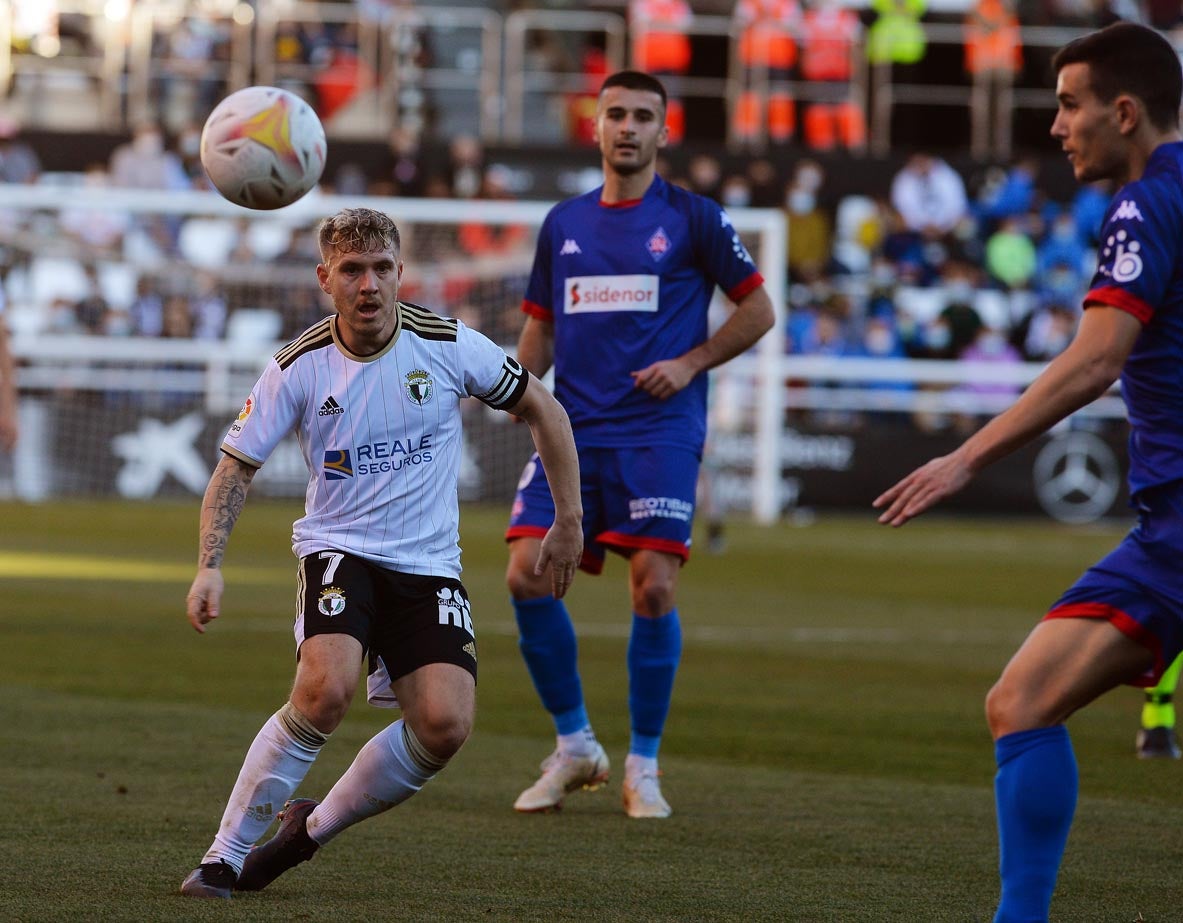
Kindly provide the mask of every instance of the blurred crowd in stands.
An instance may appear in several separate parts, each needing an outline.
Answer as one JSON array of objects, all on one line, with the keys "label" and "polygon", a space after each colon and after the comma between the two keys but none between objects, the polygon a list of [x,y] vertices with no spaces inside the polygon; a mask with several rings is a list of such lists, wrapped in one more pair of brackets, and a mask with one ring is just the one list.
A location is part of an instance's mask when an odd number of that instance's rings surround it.
[{"label": "blurred crowd in stands", "polygon": [[[1090,275],[1107,191],[1083,186],[1071,201],[1053,201],[1040,188],[1038,162],[1031,158],[964,177],[938,156],[914,153],[886,187],[836,199],[830,194],[823,162],[804,155],[783,172],[772,158],[750,157],[743,172],[726,172],[719,157],[701,153],[687,159],[665,156],[660,169],[667,178],[730,207],[781,207],[787,216],[789,319],[785,349],[793,353],[850,356],[970,357],[990,361],[1046,360],[1063,348],[1073,331]],[[56,301],[44,323],[52,331],[204,338],[222,338],[235,308],[268,305],[283,312],[278,336],[291,336],[323,314],[326,307],[309,271],[317,258],[310,230],[266,221],[205,217],[142,216],[65,205],[57,217],[53,249],[75,261],[85,276],[85,294],[71,302]],[[477,292],[482,260],[498,268],[496,284],[507,288],[502,266],[516,266],[519,283],[529,267],[533,237],[526,227],[469,222],[458,226],[417,223],[406,228],[405,246],[414,267],[405,294],[457,314],[470,303],[504,302],[507,313],[479,321],[506,343],[514,340],[518,291]],[[510,199],[505,167],[487,163],[482,146],[470,137],[455,138],[447,167],[436,172],[396,133],[386,174],[369,178],[356,166],[344,165],[322,189],[343,194],[397,194],[442,198]],[[204,173],[182,134],[171,148],[158,128],[143,125],[109,160],[58,182],[127,189],[205,189]],[[10,122],[0,122],[0,177],[9,182],[36,182],[39,159]],[[138,268],[133,299],[117,306],[104,296],[98,265],[119,262]],[[15,245],[22,235],[7,233],[3,270],[9,275],[24,259]],[[284,283],[298,264],[304,284]],[[31,219],[8,214],[6,223]]]},{"label": "blurred crowd in stands", "polygon": [[[779,207],[787,214],[789,318],[784,344],[788,353],[870,357],[963,358],[995,362],[1044,361],[1063,349],[1073,333],[1089,278],[1108,191],[1084,186],[1068,201],[1052,200],[1041,183],[1039,160],[1025,159],[963,175],[934,154],[914,153],[886,187],[835,195],[817,152],[862,146],[867,131],[860,110],[812,100],[798,125],[795,99],[777,95],[777,79],[849,80],[849,46],[864,23],[826,0],[739,0],[734,7],[744,68],[772,82],[744,92],[734,113],[733,138],[759,135],[774,143],[773,153],[755,150],[739,171],[729,170],[726,157],[672,149],[659,169],[667,178],[731,207]],[[57,297],[36,323],[55,332],[218,339],[246,329],[256,336],[292,337],[328,309],[310,271],[317,258],[310,230],[274,222],[97,211],[66,204],[48,230],[39,216],[0,208],[0,281],[9,282],[36,257],[50,255],[73,267],[75,295]],[[502,343],[516,341],[519,299],[533,249],[529,229],[474,221],[458,226],[416,223],[404,229],[410,265],[404,296],[466,318],[478,304],[503,306],[474,320]],[[57,182],[66,200],[72,186],[173,190],[207,187],[198,156],[201,122],[143,123],[109,158],[70,175],[41,177],[40,159],[12,118],[0,117],[0,182]],[[389,133],[386,161],[375,170],[346,162],[324,181],[323,190],[345,194],[500,200],[516,196],[513,170],[488,158],[482,144],[469,134],[452,137],[444,163],[424,152],[422,124],[408,118]],[[1022,58],[1013,26],[1033,24],[1095,26],[1123,17],[1183,30],[1180,0],[975,0],[966,16],[966,69],[1014,69]],[[326,119],[372,79],[356,54],[359,36],[352,23],[281,22],[275,37],[276,58],[307,76],[302,85]],[[160,110],[206,112],[225,89],[211,63],[229,55],[227,29],[195,14],[159,39],[170,65],[153,85]],[[633,41],[630,59],[658,74],[685,74],[692,63],[684,29],[692,7],[683,0],[628,3]],[[906,63],[924,52],[913,30],[925,8],[924,0],[871,0],[866,54]],[[570,100],[571,112],[585,111],[605,68],[602,52],[581,61],[589,86]],[[827,28],[840,53],[827,56],[825,42],[795,43],[784,31],[788,21],[796,35]],[[572,117],[573,137],[586,142],[587,120]],[[425,66],[430,52],[420,44],[408,52]],[[681,109],[675,98],[670,112],[677,133]],[[544,44],[532,50],[557,67]]]}]

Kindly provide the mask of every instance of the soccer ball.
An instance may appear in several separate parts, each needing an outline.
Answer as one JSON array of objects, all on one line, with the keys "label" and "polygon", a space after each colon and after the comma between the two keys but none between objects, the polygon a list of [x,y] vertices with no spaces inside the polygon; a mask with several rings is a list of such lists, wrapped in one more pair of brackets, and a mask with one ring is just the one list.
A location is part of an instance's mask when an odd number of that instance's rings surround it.
[{"label": "soccer ball", "polygon": [[248,208],[269,210],[289,205],[310,191],[320,178],[325,165],[326,143],[323,127],[314,110],[295,94],[276,87],[252,86],[229,95],[214,108],[204,125],[200,143],[200,157],[204,168],[215,188],[229,201]]}]

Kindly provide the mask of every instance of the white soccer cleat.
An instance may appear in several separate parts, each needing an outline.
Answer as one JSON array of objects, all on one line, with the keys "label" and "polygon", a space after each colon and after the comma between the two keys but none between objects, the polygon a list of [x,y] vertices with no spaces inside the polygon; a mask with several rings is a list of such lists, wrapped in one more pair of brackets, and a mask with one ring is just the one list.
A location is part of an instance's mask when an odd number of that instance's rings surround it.
[{"label": "white soccer cleat", "polygon": [[527,813],[546,812],[560,809],[565,795],[579,789],[595,791],[609,778],[609,760],[604,748],[597,742],[589,755],[571,755],[557,749],[541,763],[542,774],[538,781],[519,795],[513,806],[516,811]]},{"label": "white soccer cleat", "polygon": [[632,818],[668,818],[672,812],[670,806],[662,795],[657,771],[646,770],[635,774],[630,774],[626,776],[622,791],[622,800],[626,814]]}]

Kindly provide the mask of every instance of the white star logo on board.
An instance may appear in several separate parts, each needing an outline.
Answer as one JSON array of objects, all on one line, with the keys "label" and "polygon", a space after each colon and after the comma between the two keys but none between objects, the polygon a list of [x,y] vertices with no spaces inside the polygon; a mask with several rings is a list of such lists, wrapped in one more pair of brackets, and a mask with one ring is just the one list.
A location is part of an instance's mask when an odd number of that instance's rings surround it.
[{"label": "white star logo on board", "polygon": [[125,462],[116,477],[116,488],[121,496],[131,498],[147,498],[156,495],[167,475],[171,474],[185,487],[195,494],[203,493],[211,472],[194,446],[194,441],[205,426],[201,414],[191,413],[170,423],[151,418],[142,418],[138,430],[117,435],[112,439],[112,451]]}]

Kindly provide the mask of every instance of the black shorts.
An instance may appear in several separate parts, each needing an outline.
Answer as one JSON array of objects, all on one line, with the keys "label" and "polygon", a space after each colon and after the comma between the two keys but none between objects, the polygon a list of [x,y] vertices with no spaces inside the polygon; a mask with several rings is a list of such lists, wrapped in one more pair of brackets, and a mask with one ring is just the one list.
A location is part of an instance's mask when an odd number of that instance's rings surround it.
[{"label": "black shorts", "polygon": [[467,592],[458,579],[402,573],[340,551],[320,551],[301,558],[299,569],[298,607],[295,629],[297,648],[306,638],[321,634],[349,634],[357,639],[369,657],[369,674],[384,669],[392,681],[430,663],[451,663],[466,669],[476,679],[476,647]]}]

